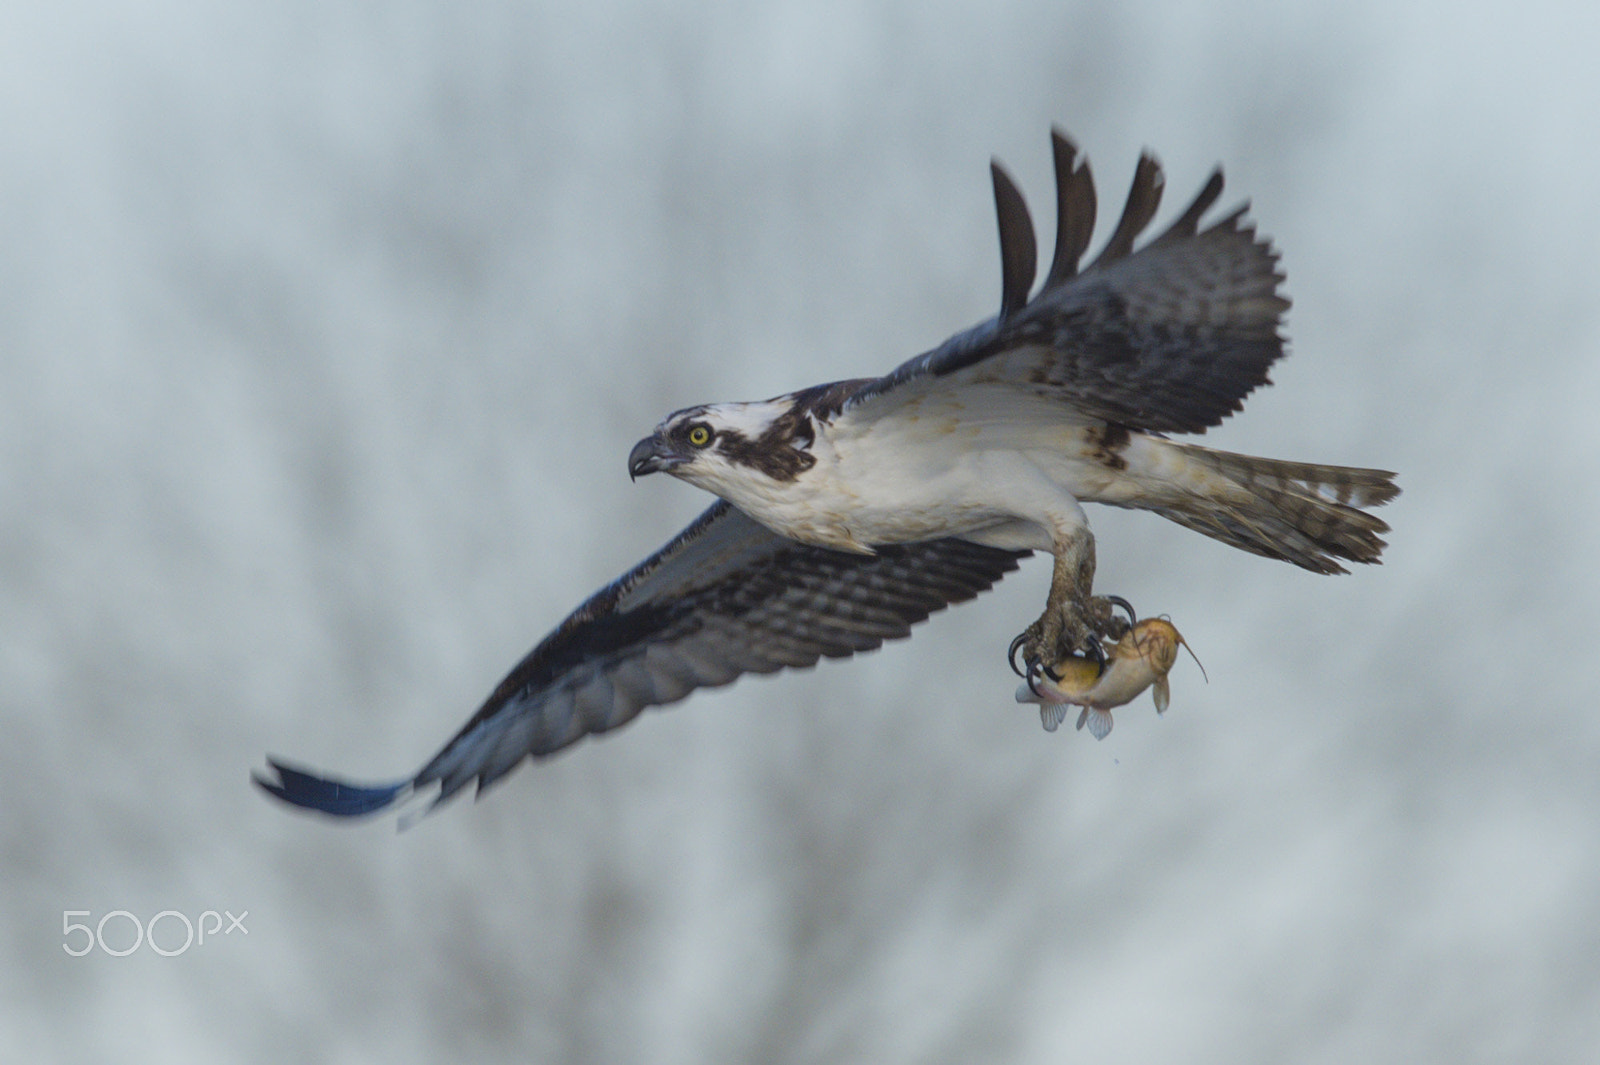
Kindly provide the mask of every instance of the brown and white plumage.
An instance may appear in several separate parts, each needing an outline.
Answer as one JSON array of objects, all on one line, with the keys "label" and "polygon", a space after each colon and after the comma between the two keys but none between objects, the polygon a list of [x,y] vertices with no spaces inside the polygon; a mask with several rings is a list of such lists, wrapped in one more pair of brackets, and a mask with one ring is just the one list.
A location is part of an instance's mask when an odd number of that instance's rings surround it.
[{"label": "brown and white plumage", "polygon": [[318,776],[271,758],[272,776],[255,778],[262,787],[290,803],[342,816],[376,812],[436,783],[435,806],[475,779],[481,791],[526,758],[550,755],[584,738],[628,723],[646,707],[673,703],[697,688],[725,685],[741,675],[814,665],[821,658],[844,658],[908,635],[911,626],[948,605],[975,597],[1013,569],[1024,555],[950,538],[886,548],[872,555],[835,552],[782,539],[720,500],[659,551],[578,607],[507,675],[463,728],[413,777],[385,784],[357,785]]},{"label": "brown and white plumage", "polygon": [[1222,192],[1220,171],[1162,234],[1135,250],[1135,242],[1157,212],[1164,180],[1153,158],[1141,157],[1121,218],[1098,258],[1080,270],[1097,211],[1093,180],[1072,143],[1056,131],[1057,246],[1044,283],[1030,299],[1038,251],[1022,195],[997,163],[992,171],[1003,254],[1001,313],[882,376],[821,385],[759,402],[702,405],[669,415],[628,457],[632,476],[666,471],[723,498],[664,548],[581,606],[517,666],[460,732],[413,778],[378,786],[351,785],[275,762],[261,786],[288,802],[340,815],[372,812],[437,782],[441,801],[475,778],[481,790],[528,756],[541,757],[702,687],[876,647],[946,605],[985,591],[1031,549],[1051,551],[1056,567],[1045,613],[1025,634],[1030,660],[1052,661],[1094,637],[1094,546],[1080,502],[1146,509],[1233,546],[1324,573],[1343,572],[1342,561],[1375,562],[1388,526],[1364,511],[1397,495],[1391,473],[1233,455],[1171,440],[1165,434],[1202,432],[1238,410],[1283,352],[1277,255],[1237,210],[1202,229],[1200,220]]}]

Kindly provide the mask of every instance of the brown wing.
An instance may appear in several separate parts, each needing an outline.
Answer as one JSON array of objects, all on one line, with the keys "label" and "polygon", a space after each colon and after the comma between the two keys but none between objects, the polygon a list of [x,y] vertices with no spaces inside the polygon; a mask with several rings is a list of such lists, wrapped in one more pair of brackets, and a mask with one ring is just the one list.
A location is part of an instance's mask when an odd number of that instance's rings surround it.
[{"label": "brown wing", "polygon": [[1278,326],[1290,302],[1277,292],[1283,278],[1269,242],[1258,238],[1242,207],[1201,231],[1200,219],[1222,192],[1221,171],[1215,172],[1192,203],[1166,231],[1135,251],[1134,242],[1156,213],[1164,184],[1160,166],[1147,154],[1139,162],[1121,219],[1100,255],[1081,273],[1077,266],[1094,226],[1096,198],[1090,170],[1066,136],[1054,131],[1058,220],[1055,256],[1043,287],[1031,300],[1025,298],[1036,268],[1032,223],[1019,191],[998,164],[993,169],[1001,237],[1004,287],[1001,313],[861,388],[846,406],[862,418],[892,407],[894,393],[914,383],[922,388],[973,381],[1005,383],[1056,398],[1083,414],[1142,430],[1183,433],[1204,431],[1241,408],[1245,396],[1268,380],[1269,366],[1284,353]]},{"label": "brown wing", "polygon": [[812,666],[822,657],[843,658],[910,634],[910,627],[951,603],[965,601],[990,587],[1027,555],[950,539],[883,547],[870,556],[811,547],[779,537],[720,500],[657,553],[581,605],[515,667],[468,722],[414,777],[386,784],[358,785],[317,775],[269,758],[275,778],[256,776],[263,789],[292,804],[343,817],[377,812],[437,782],[436,806],[475,778],[480,792],[529,756],[540,757],[633,720],[644,707],[673,703],[697,688],[725,685],[744,673]]}]

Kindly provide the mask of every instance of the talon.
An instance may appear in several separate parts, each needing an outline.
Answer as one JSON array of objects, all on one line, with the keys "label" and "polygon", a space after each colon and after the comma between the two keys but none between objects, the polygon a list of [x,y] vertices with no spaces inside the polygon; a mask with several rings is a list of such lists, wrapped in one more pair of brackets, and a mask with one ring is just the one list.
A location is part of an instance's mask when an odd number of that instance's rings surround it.
[{"label": "talon", "polygon": [[1097,673],[1104,673],[1107,662],[1107,658],[1100,641],[1097,636],[1091,635],[1086,640],[1087,653],[1096,661]]},{"label": "talon", "polygon": [[1115,595],[1109,595],[1102,597],[1108,602],[1126,612],[1130,626],[1137,626],[1137,617],[1133,607],[1125,598]]},{"label": "talon", "polygon": [[[1128,601],[1120,596],[1108,595],[1094,598],[1088,611],[1089,625],[1092,635],[1115,642],[1120,640],[1138,624],[1136,612]],[[1116,612],[1119,608],[1125,613],[1127,620],[1117,616]]]},{"label": "talon", "polygon": [[1028,673],[1025,676],[1026,683],[1034,695],[1042,700],[1046,697],[1040,690],[1037,683],[1037,678],[1040,673],[1044,671],[1044,667],[1040,666],[1037,662],[1029,663]]},{"label": "talon", "polygon": [[1056,672],[1053,668],[1040,664],[1039,671],[1053,682],[1058,683],[1062,680],[1062,676]]},{"label": "talon", "polygon": [[1027,640],[1027,633],[1025,632],[1016,637],[1012,642],[1008,650],[1008,662],[1014,673],[1020,677],[1027,678],[1029,673],[1018,666],[1016,656],[1018,651]]}]

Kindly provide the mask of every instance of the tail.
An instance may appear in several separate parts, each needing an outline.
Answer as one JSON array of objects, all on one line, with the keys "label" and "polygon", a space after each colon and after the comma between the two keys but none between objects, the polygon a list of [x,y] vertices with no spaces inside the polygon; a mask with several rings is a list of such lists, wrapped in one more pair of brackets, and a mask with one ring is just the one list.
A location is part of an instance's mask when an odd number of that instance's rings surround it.
[{"label": "tail", "polygon": [[1314,572],[1331,574],[1348,572],[1339,562],[1378,563],[1390,526],[1365,510],[1388,502],[1399,494],[1393,472],[1257,458],[1159,438],[1146,438],[1160,449],[1163,467],[1174,460],[1183,472],[1166,482],[1156,502],[1143,505],[1173,521],[1242,550],[1290,562]]}]

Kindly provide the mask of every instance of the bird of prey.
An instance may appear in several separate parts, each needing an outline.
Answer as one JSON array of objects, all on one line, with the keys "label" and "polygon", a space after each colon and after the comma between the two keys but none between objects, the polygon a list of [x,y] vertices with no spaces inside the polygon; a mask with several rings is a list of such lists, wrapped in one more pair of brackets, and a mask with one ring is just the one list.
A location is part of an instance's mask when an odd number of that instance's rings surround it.
[{"label": "bird of prey", "polygon": [[1096,259],[1080,269],[1096,220],[1096,194],[1089,166],[1058,129],[1053,132],[1057,217],[1054,255],[1044,282],[1030,298],[1038,260],[1033,225],[1021,193],[998,162],[991,165],[1003,263],[999,313],[880,377],[821,384],[762,401],[698,405],[672,413],[629,453],[631,477],[666,472],[720,498],[656,553],[582,604],[517,664],[458,733],[412,777],[380,785],[354,785],[273,760],[258,785],[291,804],[341,816],[371,813],[438,787],[429,810],[475,779],[480,793],[527,757],[543,757],[704,687],[875,648],[942,608],[984,592],[1032,551],[1050,552],[1055,563],[1045,610],[1013,643],[1031,680],[1067,655],[1096,653],[1099,639],[1122,633],[1107,598],[1094,596],[1095,547],[1082,502],[1148,510],[1230,545],[1322,573],[1345,573],[1342,562],[1377,563],[1388,526],[1367,511],[1399,494],[1391,472],[1266,459],[1212,450],[1169,437],[1203,432],[1237,411],[1283,353],[1278,255],[1237,209],[1200,228],[1224,183],[1219,169],[1165,232],[1135,248],[1158,208],[1165,179],[1154,157],[1141,156],[1122,215]]}]

